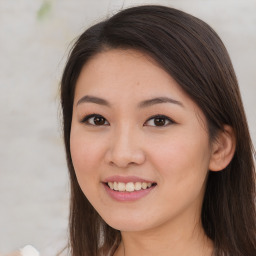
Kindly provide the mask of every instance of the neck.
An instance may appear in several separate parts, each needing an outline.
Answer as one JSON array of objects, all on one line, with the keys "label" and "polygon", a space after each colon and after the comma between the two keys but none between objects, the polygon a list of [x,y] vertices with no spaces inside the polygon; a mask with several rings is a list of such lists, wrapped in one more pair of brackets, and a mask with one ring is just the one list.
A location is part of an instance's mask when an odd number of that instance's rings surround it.
[{"label": "neck", "polygon": [[183,223],[183,225],[171,225],[171,227],[165,223],[162,227],[160,226],[156,229],[154,228],[150,230],[134,232],[121,232],[122,236],[122,241],[115,254],[115,256],[127,256],[142,255],[153,256],[157,255],[166,256],[208,256],[212,255],[213,247],[212,241],[206,236],[202,227],[201,223],[196,223],[192,226],[193,225],[188,226],[187,223]]}]

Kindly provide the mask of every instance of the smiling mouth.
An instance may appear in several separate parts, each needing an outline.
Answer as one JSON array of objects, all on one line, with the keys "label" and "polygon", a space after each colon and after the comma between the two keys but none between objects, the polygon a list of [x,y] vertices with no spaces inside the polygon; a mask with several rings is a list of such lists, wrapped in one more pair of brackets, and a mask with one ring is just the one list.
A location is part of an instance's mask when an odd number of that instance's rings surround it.
[{"label": "smiling mouth", "polygon": [[105,183],[111,190],[121,192],[131,192],[145,190],[157,185],[156,183],[142,182],[126,182],[128,183],[120,182],[109,182]]}]

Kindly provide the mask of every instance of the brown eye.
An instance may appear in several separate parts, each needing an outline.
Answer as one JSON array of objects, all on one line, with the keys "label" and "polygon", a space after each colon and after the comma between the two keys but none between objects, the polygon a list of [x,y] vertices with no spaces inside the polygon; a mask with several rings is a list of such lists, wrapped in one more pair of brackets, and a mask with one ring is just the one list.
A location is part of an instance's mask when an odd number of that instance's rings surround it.
[{"label": "brown eye", "polygon": [[175,123],[175,122],[171,120],[171,119],[166,116],[159,115],[155,115],[157,116],[154,116],[147,120],[145,124],[144,124],[145,126],[162,127]]},{"label": "brown eye", "polygon": [[93,115],[89,115],[84,118],[81,122],[87,124],[95,126],[100,126],[109,125],[108,121],[102,116],[101,115],[91,114]]},{"label": "brown eye", "polygon": [[97,116],[93,118],[93,121],[95,125],[104,125],[105,123],[105,118],[98,116]]},{"label": "brown eye", "polygon": [[166,119],[164,118],[155,118],[154,121],[154,125],[157,126],[164,126],[166,123]]}]

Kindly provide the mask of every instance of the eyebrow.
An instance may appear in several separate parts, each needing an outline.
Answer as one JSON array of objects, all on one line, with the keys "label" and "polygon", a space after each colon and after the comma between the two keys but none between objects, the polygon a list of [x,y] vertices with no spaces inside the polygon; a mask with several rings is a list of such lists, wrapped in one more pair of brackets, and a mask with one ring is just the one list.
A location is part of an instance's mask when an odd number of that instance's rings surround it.
[{"label": "eyebrow", "polygon": [[[151,99],[145,100],[139,103],[138,106],[139,108],[143,108],[151,106],[156,104],[169,103],[175,104],[180,106],[183,107],[185,106],[179,101],[168,97],[157,97]],[[93,103],[105,106],[110,107],[111,105],[108,101],[102,98],[97,97],[88,95],[84,95],[77,103],[77,105],[81,104],[82,103]]]},{"label": "eyebrow", "polygon": [[182,107],[184,107],[184,106],[180,101],[167,97],[155,97],[157,98],[153,98],[148,100],[142,101],[139,105],[140,108],[148,107],[156,104],[166,103],[170,103],[178,105]]},{"label": "eyebrow", "polygon": [[82,97],[77,103],[78,106],[79,104],[88,102],[89,103],[93,103],[101,105],[110,107],[110,104],[104,99],[98,97],[86,95],[87,96]]}]

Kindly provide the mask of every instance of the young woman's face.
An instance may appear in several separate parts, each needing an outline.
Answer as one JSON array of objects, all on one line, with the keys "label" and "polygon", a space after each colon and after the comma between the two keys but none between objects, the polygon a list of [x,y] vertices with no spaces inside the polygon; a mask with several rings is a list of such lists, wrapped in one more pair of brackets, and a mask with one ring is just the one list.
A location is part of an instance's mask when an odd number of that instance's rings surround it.
[{"label": "young woman's face", "polygon": [[95,56],[84,66],[78,79],[75,92],[70,142],[72,159],[77,178],[83,192],[95,209],[109,225],[116,229],[126,231],[139,231],[152,229],[164,225],[173,225],[176,221],[185,225],[193,220],[200,220],[200,213],[211,154],[211,150],[205,117],[196,104],[185,94],[174,80],[150,58],[139,52],[132,50],[109,50]]}]

